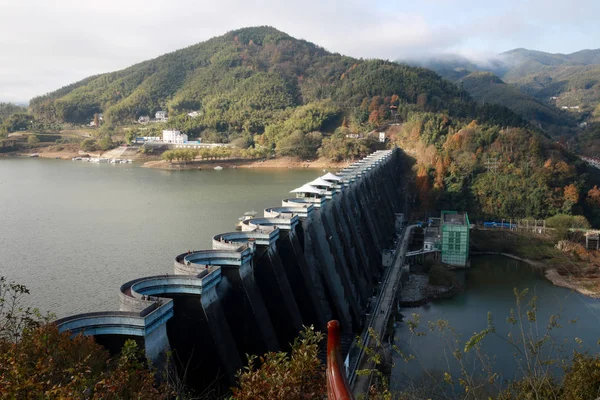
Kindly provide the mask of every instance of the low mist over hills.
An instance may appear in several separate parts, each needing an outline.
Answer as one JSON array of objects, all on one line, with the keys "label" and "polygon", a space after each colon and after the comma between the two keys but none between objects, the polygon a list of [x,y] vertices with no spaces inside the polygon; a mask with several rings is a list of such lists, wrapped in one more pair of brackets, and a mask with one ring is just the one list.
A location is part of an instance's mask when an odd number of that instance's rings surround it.
[{"label": "low mist over hills", "polygon": [[409,62],[434,70],[447,79],[460,84],[479,102],[488,102],[506,106],[543,129],[556,134],[572,133],[572,129],[579,124],[592,121],[600,115],[600,50],[584,50],[569,54],[552,54],[539,51],[523,49],[516,49],[493,56],[481,59],[472,59],[456,55],[446,55],[435,58]]}]

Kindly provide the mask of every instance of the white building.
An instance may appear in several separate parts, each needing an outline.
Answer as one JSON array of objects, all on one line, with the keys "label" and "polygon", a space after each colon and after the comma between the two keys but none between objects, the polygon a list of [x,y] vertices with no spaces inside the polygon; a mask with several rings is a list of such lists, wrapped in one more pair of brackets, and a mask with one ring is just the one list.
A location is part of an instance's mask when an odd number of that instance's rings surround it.
[{"label": "white building", "polygon": [[188,139],[187,135],[182,133],[178,130],[163,130],[162,135],[162,141],[165,143],[187,143]]},{"label": "white building", "polygon": [[191,111],[193,112],[189,112],[187,115],[193,118],[195,118],[199,116],[200,116],[200,112],[198,111]]},{"label": "white building", "polygon": [[138,123],[143,124],[145,124],[149,122],[150,121],[150,117],[146,115],[147,116],[140,116],[138,119]]},{"label": "white building", "polygon": [[155,115],[155,119],[160,121],[164,121],[168,119],[167,116],[167,112],[165,111],[157,111]]}]

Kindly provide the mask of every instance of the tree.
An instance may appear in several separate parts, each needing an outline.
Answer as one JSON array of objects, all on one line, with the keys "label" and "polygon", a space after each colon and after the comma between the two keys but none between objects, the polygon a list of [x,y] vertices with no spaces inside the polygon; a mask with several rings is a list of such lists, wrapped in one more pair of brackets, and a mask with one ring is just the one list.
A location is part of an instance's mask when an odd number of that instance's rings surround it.
[{"label": "tree", "polygon": [[126,143],[130,144],[134,142],[137,137],[138,137],[139,131],[136,129],[130,128],[132,129],[127,130],[125,134],[125,139]]},{"label": "tree", "polygon": [[38,145],[40,140],[39,139],[37,135],[33,134],[28,136],[27,141],[28,145],[34,147]]},{"label": "tree", "polygon": [[174,160],[175,156],[175,154],[173,150],[168,150],[164,152],[163,152],[161,156],[162,159],[170,163]]},{"label": "tree", "polygon": [[566,371],[561,389],[562,398],[567,399],[592,399],[597,398],[600,390],[600,356],[596,355],[592,355],[575,351],[573,355],[571,364],[566,367]]},{"label": "tree", "polygon": [[104,135],[102,138],[97,141],[96,146],[99,150],[105,151],[109,150],[115,147],[115,144],[110,136],[111,135]]},{"label": "tree", "polygon": [[418,195],[421,207],[421,210],[426,211],[429,209],[430,203],[430,189],[431,191],[429,176],[427,168],[421,164],[418,169],[416,179],[416,183]]},{"label": "tree", "polygon": [[592,207],[596,209],[600,209],[600,190],[596,184],[592,189],[589,190],[586,198],[586,202]]},{"label": "tree", "polygon": [[572,184],[568,184],[564,189],[564,196],[563,211],[567,213],[571,212],[573,206],[579,202],[579,191],[577,187]]},{"label": "tree", "polygon": [[26,398],[87,399],[137,399],[141,398],[156,400],[170,398],[171,390],[165,385],[158,385],[154,378],[155,372],[147,366],[144,354],[133,341],[128,341],[118,359],[111,360],[106,350],[96,343],[92,337],[81,335],[72,338],[69,332],[60,333],[55,325],[49,322],[50,316],[42,317],[37,310],[21,306],[23,298],[30,293],[25,286],[7,281],[5,277],[0,277],[0,392],[3,398],[26,399]]},{"label": "tree", "polygon": [[583,216],[574,216],[561,214],[557,214],[547,219],[546,223],[549,228],[553,228],[558,239],[559,240],[568,239],[569,237],[570,229],[589,229],[590,225],[586,218]]},{"label": "tree", "polygon": [[254,355],[249,356],[248,366],[237,374],[238,387],[232,388],[233,398],[237,400],[271,400],[280,399],[299,400],[326,399],[326,382],[325,369],[318,358],[319,344],[323,338],[323,334],[315,331],[313,327],[306,327],[294,341],[290,353],[280,352],[270,352],[259,358]]},{"label": "tree", "polygon": [[85,151],[94,151],[97,149],[95,140],[90,138],[91,139],[85,139],[81,142],[80,147]]},{"label": "tree", "polygon": [[6,118],[0,127],[0,131],[3,131],[9,133],[28,129],[30,125],[34,120],[33,116],[23,112],[19,112],[13,114]]},{"label": "tree", "polygon": [[279,155],[286,156],[291,156],[300,159],[312,159],[316,157],[319,148],[322,142],[322,136],[320,132],[311,132],[305,135],[301,130],[297,130],[285,137],[278,142],[276,147],[276,151]]}]

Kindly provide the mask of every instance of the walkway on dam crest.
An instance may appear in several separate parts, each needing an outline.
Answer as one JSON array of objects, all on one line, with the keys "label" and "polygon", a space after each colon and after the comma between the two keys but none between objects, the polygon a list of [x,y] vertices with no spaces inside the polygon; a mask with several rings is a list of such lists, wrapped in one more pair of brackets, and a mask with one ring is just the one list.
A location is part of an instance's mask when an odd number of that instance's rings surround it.
[{"label": "walkway on dam crest", "polygon": [[[383,337],[387,323],[391,314],[394,310],[394,301],[398,293],[402,271],[410,237],[413,229],[417,225],[410,225],[404,229],[401,238],[398,243],[393,264],[386,272],[386,276],[383,283],[379,300],[374,309],[372,317],[369,324],[366,329],[372,328],[379,338]],[[356,376],[349,377],[352,384],[353,392],[356,396],[367,393],[372,380],[372,374]],[[363,351],[360,355],[357,364],[356,371],[371,369],[374,367],[367,354]],[[363,346],[369,348],[375,347],[374,338],[367,334],[366,339],[363,336]]]}]

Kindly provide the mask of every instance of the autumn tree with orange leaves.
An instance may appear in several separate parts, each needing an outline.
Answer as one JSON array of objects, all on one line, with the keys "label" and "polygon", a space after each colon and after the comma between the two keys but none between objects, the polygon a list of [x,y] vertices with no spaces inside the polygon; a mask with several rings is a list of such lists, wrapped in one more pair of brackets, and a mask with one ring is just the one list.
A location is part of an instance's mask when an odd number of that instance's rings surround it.
[{"label": "autumn tree with orange leaves", "polygon": [[586,198],[586,201],[590,206],[600,210],[600,189],[596,184],[593,188],[588,191],[588,194]]},{"label": "autumn tree with orange leaves", "polygon": [[564,187],[564,196],[563,211],[567,213],[571,212],[574,205],[578,203],[579,199],[579,190],[575,185],[571,184]]}]

